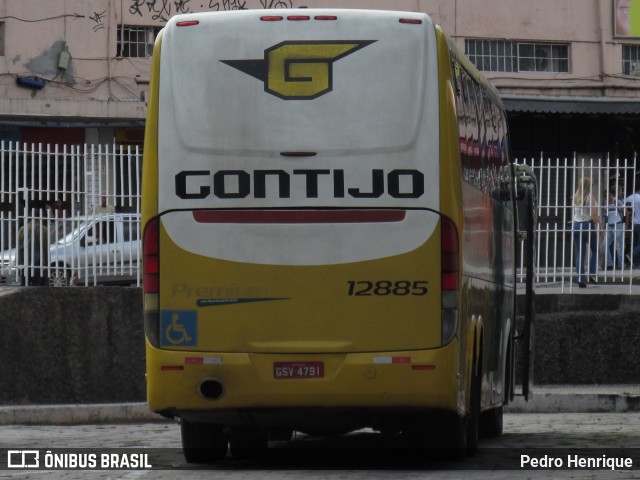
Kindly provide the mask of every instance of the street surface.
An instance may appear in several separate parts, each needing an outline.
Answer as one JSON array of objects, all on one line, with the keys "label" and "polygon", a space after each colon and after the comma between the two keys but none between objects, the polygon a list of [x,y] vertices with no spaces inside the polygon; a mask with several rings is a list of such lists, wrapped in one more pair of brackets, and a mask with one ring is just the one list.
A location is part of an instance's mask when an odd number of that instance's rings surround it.
[{"label": "street surface", "polygon": [[[173,422],[55,426],[36,426],[12,425],[0,426],[0,451],[7,449],[51,449],[54,453],[64,449],[96,448],[100,452],[126,448],[138,453],[150,448],[153,470],[0,470],[0,478],[31,479],[101,479],[105,480],[172,479],[274,480],[287,479],[324,480],[449,479],[465,477],[495,480],[517,478],[640,478],[640,415],[633,413],[611,413],[505,414],[504,435],[498,438],[481,441],[481,450],[477,456],[458,462],[438,458],[420,459],[403,455],[403,450],[388,448],[395,440],[366,431],[331,439],[320,439],[299,435],[290,442],[273,442],[270,449],[275,455],[264,460],[244,461],[227,460],[216,466],[187,466],[182,456],[179,427]],[[612,471],[605,469],[596,470],[544,468],[524,469],[520,467],[521,455],[528,455],[532,458],[541,458],[545,455],[563,459],[566,466],[568,454],[583,457],[625,457],[633,459],[633,469]],[[498,471],[488,470],[499,463]],[[6,457],[2,462],[6,467]]]}]

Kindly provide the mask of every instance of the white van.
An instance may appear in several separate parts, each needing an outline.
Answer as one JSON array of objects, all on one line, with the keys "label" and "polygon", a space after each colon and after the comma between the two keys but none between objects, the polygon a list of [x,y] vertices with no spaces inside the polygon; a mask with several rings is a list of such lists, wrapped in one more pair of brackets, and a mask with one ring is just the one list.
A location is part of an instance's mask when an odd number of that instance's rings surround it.
[{"label": "white van", "polygon": [[[65,223],[58,226],[58,232],[61,236],[49,246],[48,271],[43,273],[49,277],[49,286],[62,286],[78,284],[111,283],[133,283],[137,277],[140,246],[139,233],[139,215],[114,213],[94,216],[77,217],[59,221]],[[30,265],[29,253],[27,248],[24,265],[18,263],[17,247],[0,252],[1,267],[0,278],[7,284],[20,283],[25,267],[36,269],[40,266]]]}]

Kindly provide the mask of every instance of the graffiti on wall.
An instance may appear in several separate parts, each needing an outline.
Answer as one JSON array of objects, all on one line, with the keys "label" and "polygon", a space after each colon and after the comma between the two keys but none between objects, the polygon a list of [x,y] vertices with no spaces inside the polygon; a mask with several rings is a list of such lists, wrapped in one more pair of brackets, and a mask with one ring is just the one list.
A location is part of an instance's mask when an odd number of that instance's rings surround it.
[{"label": "graffiti on wall", "polygon": [[0,22],[9,19],[26,23],[35,23],[55,20],[60,19],[68,19],[72,21],[83,20],[87,20],[89,21],[94,32],[96,32],[105,28],[106,14],[106,9],[100,12],[94,11],[89,15],[85,15],[75,12],[67,14],[49,17],[37,18],[33,19],[21,18],[14,16],[8,16],[0,17]]},{"label": "graffiti on wall", "polygon": [[173,15],[180,14],[191,13],[201,11],[220,11],[243,10],[253,8],[273,9],[286,8],[293,8],[293,0],[180,0],[129,0],[129,14],[143,17],[149,17],[154,21],[167,22]]},{"label": "graffiti on wall", "polygon": [[104,28],[105,28],[104,22],[106,13],[106,11],[101,11],[103,12],[93,12],[93,14],[88,17],[91,22],[93,22],[93,24],[92,28],[94,32],[96,32]]},{"label": "graffiti on wall", "polygon": [[[134,16],[146,18],[155,22],[166,23],[173,15],[208,11],[226,11],[252,9],[271,9],[294,8],[294,0],[128,0],[128,13]],[[0,16],[0,21],[10,19],[27,23],[34,23],[62,19],[88,21],[93,31],[97,32],[106,28],[108,20],[106,10],[100,11],[96,10],[85,14],[75,12],[61,15],[31,19],[12,16]]]}]

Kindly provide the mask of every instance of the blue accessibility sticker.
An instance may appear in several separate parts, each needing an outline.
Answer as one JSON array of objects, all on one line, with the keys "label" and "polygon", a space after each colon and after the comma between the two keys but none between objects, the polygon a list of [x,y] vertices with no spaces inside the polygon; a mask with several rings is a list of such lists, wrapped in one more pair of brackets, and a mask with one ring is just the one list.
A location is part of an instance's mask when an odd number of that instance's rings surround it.
[{"label": "blue accessibility sticker", "polygon": [[161,346],[197,346],[197,311],[193,310],[163,310],[160,317],[161,323]]}]

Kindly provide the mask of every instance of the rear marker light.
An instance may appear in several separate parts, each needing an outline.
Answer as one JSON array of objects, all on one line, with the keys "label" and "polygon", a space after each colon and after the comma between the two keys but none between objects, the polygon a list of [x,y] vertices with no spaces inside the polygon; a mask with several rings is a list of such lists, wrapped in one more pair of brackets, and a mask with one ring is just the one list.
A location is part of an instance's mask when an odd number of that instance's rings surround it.
[{"label": "rear marker light", "polygon": [[197,20],[192,20],[188,21],[181,21],[176,23],[177,26],[180,27],[190,26],[194,26],[199,24],[199,21]]},{"label": "rear marker light", "polygon": [[412,368],[414,370],[424,371],[428,371],[435,370],[437,366],[433,365],[413,365]]},{"label": "rear marker light", "polygon": [[[287,16],[286,19],[290,21],[307,21],[311,20],[311,16],[298,15],[293,16]],[[333,21],[337,20],[337,16],[329,15],[321,15],[317,16],[314,16],[313,19],[319,21]],[[263,16],[259,18],[262,21],[267,21],[272,22],[283,21],[285,17],[279,16]]]},{"label": "rear marker light", "polygon": [[416,19],[401,18],[400,20],[399,18],[399,22],[405,24],[412,24],[417,25],[422,24],[422,20]]},{"label": "rear marker light", "polygon": [[184,370],[184,367],[181,365],[164,365],[160,367],[161,372],[162,371],[180,371]]}]

